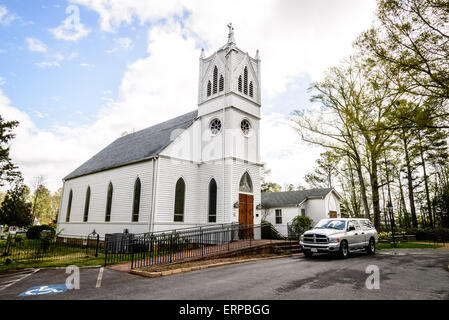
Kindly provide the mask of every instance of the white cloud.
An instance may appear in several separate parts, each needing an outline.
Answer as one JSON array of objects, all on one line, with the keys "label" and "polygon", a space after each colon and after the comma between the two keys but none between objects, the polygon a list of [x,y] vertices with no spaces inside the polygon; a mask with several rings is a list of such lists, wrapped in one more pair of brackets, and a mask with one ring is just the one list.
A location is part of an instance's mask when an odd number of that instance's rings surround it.
[{"label": "white cloud", "polygon": [[112,53],[119,50],[129,51],[133,48],[132,39],[130,38],[123,37],[121,38],[115,39],[116,46],[112,49],[111,49],[106,52],[110,54]]},{"label": "white cloud", "polygon": [[78,7],[73,5],[66,8],[66,12],[68,16],[58,27],[48,30],[53,34],[56,39],[76,42],[80,39],[88,35],[91,30],[85,27],[85,25],[80,22],[80,16]]},{"label": "white cloud", "polygon": [[6,7],[2,6],[0,6],[0,25],[4,25],[5,26],[9,25],[12,21],[16,20],[17,18],[14,14],[10,13]]},{"label": "white cloud", "polygon": [[263,114],[261,122],[260,136],[262,157],[262,161],[267,164],[267,168],[271,170],[271,175],[266,179],[283,185],[292,183],[296,186],[300,184],[305,185],[303,179],[304,175],[312,171],[315,166],[315,161],[319,156],[322,149],[301,142],[298,133],[293,129],[291,121],[285,115],[274,113],[268,115]]},{"label": "white cloud", "polygon": [[28,45],[28,49],[31,51],[41,52],[45,52],[47,51],[47,47],[46,46],[43,42],[38,39],[34,38],[27,38],[26,41]]},{"label": "white cloud", "polygon": [[0,86],[4,85],[5,83],[6,85],[6,79],[4,77],[0,77]]},{"label": "white cloud", "polygon": [[[76,141],[76,137],[62,136],[56,134],[48,131],[39,130],[28,115],[12,105],[10,101],[0,89],[0,114],[7,120],[19,120],[19,125],[14,131],[17,137],[12,141],[11,148],[11,158],[19,167],[25,178],[25,182],[29,184],[35,176],[42,174],[50,178],[48,181],[53,190],[61,185],[57,181],[67,172],[67,166],[75,166],[76,164],[72,157],[83,150],[77,150]],[[68,143],[72,146],[68,149],[66,143]]]},{"label": "white cloud", "polygon": [[95,67],[91,64],[85,63],[80,63],[80,66],[84,68],[90,68]]},{"label": "white cloud", "polygon": [[34,64],[40,68],[56,67],[60,67],[60,63],[57,61],[42,61],[44,62],[39,62]]},{"label": "white cloud", "polygon": [[76,53],[71,53],[70,55],[66,56],[60,53],[56,53],[47,56],[48,60],[36,63],[34,64],[40,68],[56,67],[60,67],[61,65],[60,63],[65,60],[71,61],[72,60],[78,56],[78,54]]},{"label": "white cloud", "polygon": [[100,17],[100,26],[103,31],[112,31],[117,27],[123,24],[131,24],[136,19],[142,24],[149,21],[156,21],[174,16],[175,15],[182,16],[185,7],[184,3],[190,1],[175,0],[171,1],[149,0],[116,0],[112,1],[108,0],[70,0],[70,2],[83,5],[99,13]]}]

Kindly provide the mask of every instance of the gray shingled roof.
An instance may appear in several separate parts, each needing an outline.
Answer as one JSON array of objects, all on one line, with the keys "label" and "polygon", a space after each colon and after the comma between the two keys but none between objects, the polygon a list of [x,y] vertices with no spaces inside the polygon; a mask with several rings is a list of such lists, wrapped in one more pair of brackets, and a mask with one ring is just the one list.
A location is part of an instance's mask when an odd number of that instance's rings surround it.
[{"label": "gray shingled roof", "polygon": [[297,191],[281,192],[272,192],[262,193],[261,196],[262,200],[261,203],[264,208],[280,207],[285,206],[291,206],[299,204],[305,200],[309,198],[317,198],[324,197],[334,189],[328,188],[324,188],[322,189],[313,189]]},{"label": "gray shingled roof", "polygon": [[156,125],[119,138],[106,147],[63,179],[65,180],[95,172],[100,171],[152,157],[157,155],[171,143],[181,132],[191,126],[198,115],[198,110],[186,114]]}]

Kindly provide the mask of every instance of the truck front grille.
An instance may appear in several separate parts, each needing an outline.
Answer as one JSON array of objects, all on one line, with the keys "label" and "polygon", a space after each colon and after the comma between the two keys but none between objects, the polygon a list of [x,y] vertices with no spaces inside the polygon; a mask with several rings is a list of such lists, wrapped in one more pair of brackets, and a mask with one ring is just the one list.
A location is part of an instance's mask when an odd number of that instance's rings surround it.
[{"label": "truck front grille", "polygon": [[315,243],[319,244],[328,243],[328,241],[327,236],[319,234],[308,234],[304,235],[304,242],[307,243]]}]

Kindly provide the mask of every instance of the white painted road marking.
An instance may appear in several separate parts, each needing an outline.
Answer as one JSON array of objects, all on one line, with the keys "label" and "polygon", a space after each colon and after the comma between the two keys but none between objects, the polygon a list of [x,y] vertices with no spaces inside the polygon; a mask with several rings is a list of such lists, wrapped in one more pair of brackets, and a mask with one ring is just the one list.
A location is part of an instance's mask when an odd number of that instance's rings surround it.
[{"label": "white painted road marking", "polygon": [[[0,292],[20,281],[32,275],[40,270],[41,269],[33,269],[22,272],[15,273],[2,275],[0,279]],[[1,280],[5,279],[4,280],[4,281]]]},{"label": "white painted road marking", "polygon": [[103,274],[104,267],[101,267],[99,271],[99,274],[97,279],[96,288],[97,288],[101,287],[101,283]]}]

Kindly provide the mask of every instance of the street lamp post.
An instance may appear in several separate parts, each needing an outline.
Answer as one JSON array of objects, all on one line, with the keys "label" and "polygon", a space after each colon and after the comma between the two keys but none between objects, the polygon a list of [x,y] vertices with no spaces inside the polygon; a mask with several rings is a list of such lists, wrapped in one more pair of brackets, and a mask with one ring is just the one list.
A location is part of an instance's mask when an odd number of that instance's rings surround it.
[{"label": "street lamp post", "polygon": [[391,202],[392,201],[388,201],[387,205],[387,209],[390,216],[390,224],[392,232],[393,244],[394,247],[396,247],[395,239],[394,226],[394,221],[393,206]]}]

